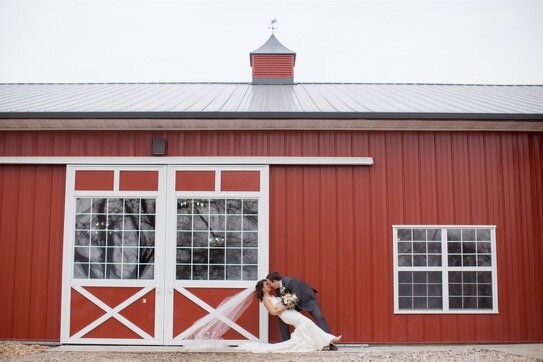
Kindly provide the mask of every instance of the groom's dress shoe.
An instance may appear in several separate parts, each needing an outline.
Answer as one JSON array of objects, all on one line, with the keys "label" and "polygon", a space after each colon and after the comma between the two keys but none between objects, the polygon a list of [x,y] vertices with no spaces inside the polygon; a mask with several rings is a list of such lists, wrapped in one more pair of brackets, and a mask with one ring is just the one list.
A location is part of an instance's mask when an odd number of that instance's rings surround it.
[{"label": "groom's dress shoe", "polygon": [[334,344],[330,344],[329,346],[329,350],[332,351],[338,351],[338,349],[336,345]]}]

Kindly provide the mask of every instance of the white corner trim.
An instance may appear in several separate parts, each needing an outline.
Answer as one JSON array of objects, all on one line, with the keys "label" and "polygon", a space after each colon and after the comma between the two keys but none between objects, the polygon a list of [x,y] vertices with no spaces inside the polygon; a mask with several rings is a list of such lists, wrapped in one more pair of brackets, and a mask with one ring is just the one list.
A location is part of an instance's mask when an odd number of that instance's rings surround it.
[{"label": "white corner trim", "polygon": [[248,157],[244,156],[236,157],[136,157],[129,156],[117,157],[77,157],[0,157],[0,164],[60,164],[69,165],[73,164],[82,165],[199,165],[203,164],[212,165],[349,165],[353,166],[362,165],[373,165],[373,157]]}]

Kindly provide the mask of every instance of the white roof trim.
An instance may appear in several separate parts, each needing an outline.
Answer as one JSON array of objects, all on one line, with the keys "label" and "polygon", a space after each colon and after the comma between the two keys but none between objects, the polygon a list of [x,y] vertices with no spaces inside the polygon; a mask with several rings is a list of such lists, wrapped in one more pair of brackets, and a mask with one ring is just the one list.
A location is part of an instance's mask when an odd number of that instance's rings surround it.
[{"label": "white roof trim", "polygon": [[357,166],[366,166],[373,165],[373,157],[244,157],[163,157],[159,156],[155,157],[136,157],[124,156],[122,157],[0,157],[0,164],[63,164],[70,165],[74,164],[81,165],[334,165]]}]

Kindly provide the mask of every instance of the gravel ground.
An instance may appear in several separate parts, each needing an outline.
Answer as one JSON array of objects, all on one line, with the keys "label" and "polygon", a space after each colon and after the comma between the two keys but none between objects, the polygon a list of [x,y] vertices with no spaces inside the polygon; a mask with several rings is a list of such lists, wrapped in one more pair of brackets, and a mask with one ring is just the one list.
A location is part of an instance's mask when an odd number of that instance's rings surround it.
[{"label": "gravel ground", "polygon": [[5,361],[105,361],[109,362],[124,361],[215,361],[219,362],[234,361],[344,361],[475,361],[513,361],[534,362],[539,360],[483,348],[475,348],[425,351],[372,351],[368,349],[361,351],[345,351],[331,352],[327,351],[308,353],[282,354],[257,354],[233,352],[179,352],[175,353],[169,352],[141,352],[137,353],[115,352],[66,352],[48,351],[49,347],[34,345],[27,345],[8,343],[0,345],[0,360]]}]

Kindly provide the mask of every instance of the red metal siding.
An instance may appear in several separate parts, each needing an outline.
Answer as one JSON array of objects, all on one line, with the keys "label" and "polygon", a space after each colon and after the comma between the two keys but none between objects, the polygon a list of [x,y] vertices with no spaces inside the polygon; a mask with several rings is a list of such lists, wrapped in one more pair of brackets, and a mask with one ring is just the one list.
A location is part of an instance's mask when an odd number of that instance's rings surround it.
[{"label": "red metal siding", "polygon": [[60,332],[61,269],[62,263],[62,248],[64,205],[65,166],[0,166],[0,247],[2,258],[0,267],[0,339],[29,340],[45,340],[58,341]]},{"label": "red metal siding", "polygon": [[[149,156],[151,137],[167,137],[170,156],[373,156],[374,166],[271,166],[270,171],[270,268],[304,279],[318,289],[323,311],[334,332],[343,334],[346,342],[392,343],[441,342],[543,342],[543,249],[542,245],[543,205],[543,133],[455,132],[278,131],[212,131],[116,132],[62,131],[58,132],[0,132],[0,156]],[[0,265],[1,294],[8,297],[0,300],[0,339],[57,339],[60,321],[60,271],[64,184],[64,168],[60,166],[5,166],[0,168],[0,249],[5,257]],[[392,228],[393,224],[489,224],[497,226],[499,315],[393,315]],[[278,339],[276,318],[271,318],[270,331],[273,341]],[[39,185],[46,185],[53,195],[37,192]],[[52,204],[47,208],[40,207],[36,201]],[[46,306],[46,312],[38,311],[40,303]]]},{"label": "red metal siding", "polygon": [[293,77],[294,59],[294,55],[252,55],[252,76],[258,78],[286,78]]}]

